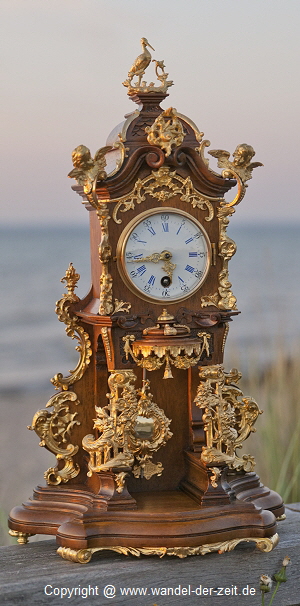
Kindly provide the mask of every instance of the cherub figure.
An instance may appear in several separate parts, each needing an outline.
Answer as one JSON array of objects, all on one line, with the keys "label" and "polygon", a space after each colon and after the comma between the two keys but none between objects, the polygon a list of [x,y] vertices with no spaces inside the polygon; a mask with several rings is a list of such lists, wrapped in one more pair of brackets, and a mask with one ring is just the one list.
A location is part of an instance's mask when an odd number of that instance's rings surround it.
[{"label": "cherub figure", "polygon": [[90,149],[83,145],[80,145],[73,150],[72,155],[73,168],[68,175],[68,177],[76,179],[79,185],[82,185],[86,194],[90,194],[95,178],[105,179],[107,175],[104,169],[106,163],[105,154],[113,148],[110,145],[99,149],[96,153],[94,159],[91,156]]},{"label": "cherub figure", "polygon": [[218,159],[218,167],[224,169],[222,175],[224,178],[233,177],[236,173],[243,183],[252,178],[252,172],[254,168],[264,165],[259,162],[251,162],[255,152],[252,146],[244,143],[237,146],[233,154],[233,161],[229,161],[230,152],[223,150],[212,150],[207,153]]}]

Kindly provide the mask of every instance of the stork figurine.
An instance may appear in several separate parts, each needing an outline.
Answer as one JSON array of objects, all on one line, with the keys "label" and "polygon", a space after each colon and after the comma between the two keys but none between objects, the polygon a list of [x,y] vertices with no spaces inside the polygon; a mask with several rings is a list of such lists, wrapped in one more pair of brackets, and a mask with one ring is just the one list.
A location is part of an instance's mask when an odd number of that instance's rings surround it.
[{"label": "stork figurine", "polygon": [[150,63],[151,59],[151,55],[147,47],[149,47],[153,50],[155,50],[149,43],[146,38],[142,37],[140,42],[142,47],[143,52],[137,57],[128,73],[128,84],[131,84],[132,79],[134,76],[138,76],[137,88],[141,83],[142,76],[144,75],[146,69]]}]

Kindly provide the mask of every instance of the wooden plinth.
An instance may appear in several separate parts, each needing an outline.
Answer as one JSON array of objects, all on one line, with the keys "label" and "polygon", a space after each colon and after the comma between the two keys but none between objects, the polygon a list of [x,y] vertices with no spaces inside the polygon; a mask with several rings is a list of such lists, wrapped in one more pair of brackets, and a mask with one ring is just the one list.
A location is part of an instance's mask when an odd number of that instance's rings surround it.
[{"label": "wooden plinth", "polygon": [[214,506],[202,506],[181,490],[140,493],[134,494],[134,509],[113,510],[105,508],[105,504],[89,491],[78,488],[60,490],[55,487],[37,487],[33,499],[12,510],[9,520],[9,525],[12,530],[24,534],[55,534],[58,546],[73,550],[113,548],[120,547],[139,549],[148,548],[192,548],[251,538],[255,540],[273,537],[276,532],[276,518],[272,512],[258,507],[255,503],[235,499],[230,504]]},{"label": "wooden plinth", "polygon": [[[185,603],[189,606],[211,606],[215,603],[224,606],[259,606],[261,602],[261,594],[259,590],[259,579],[262,573],[271,576],[280,569],[283,558],[287,555],[291,558],[291,564],[287,569],[287,582],[281,584],[273,605],[288,606],[299,604],[300,586],[300,503],[287,506],[287,519],[283,522],[278,523],[280,542],[272,552],[262,553],[255,548],[254,544],[248,543],[241,544],[233,551],[222,556],[212,552],[207,558],[189,558],[181,559],[173,557],[147,558],[124,557],[111,551],[101,551],[95,554],[88,570],[84,569],[88,576],[83,576],[82,565],[69,562],[57,557],[55,541],[50,539],[31,543],[27,545],[13,545],[0,548],[0,571],[1,601],[7,606],[19,606],[20,603],[31,604],[33,599],[41,606],[57,603],[69,603],[57,597],[46,595],[44,588],[49,584],[54,587],[92,587],[88,598],[84,600],[80,595],[68,601],[73,604],[86,603],[104,605],[110,602],[119,606],[148,604],[152,606],[155,603],[171,606]],[[211,595],[197,595],[194,590],[200,586],[211,588],[237,586],[238,597],[224,594],[218,597],[216,592]],[[148,596],[132,595],[125,597],[119,590],[124,587],[148,587]],[[107,584],[116,586],[116,596],[110,600],[104,597],[103,592]],[[242,589],[247,588],[254,588],[255,595],[251,595],[248,590],[243,596]],[[188,595],[178,594],[178,590],[172,594],[180,586]],[[151,588],[156,588],[157,596],[152,595]],[[168,593],[163,593],[163,588],[170,588]]]}]

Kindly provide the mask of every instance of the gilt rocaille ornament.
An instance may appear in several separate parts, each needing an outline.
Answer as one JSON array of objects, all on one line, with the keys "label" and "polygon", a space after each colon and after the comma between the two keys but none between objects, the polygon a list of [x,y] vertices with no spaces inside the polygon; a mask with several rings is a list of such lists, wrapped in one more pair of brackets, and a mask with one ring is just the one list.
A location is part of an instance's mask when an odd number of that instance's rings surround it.
[{"label": "gilt rocaille ornament", "polygon": [[57,374],[50,380],[56,389],[68,390],[70,385],[72,385],[81,378],[90,362],[91,354],[92,356],[91,342],[88,334],[79,323],[78,318],[75,313],[70,313],[70,307],[75,304],[80,300],[74,292],[77,287],[77,283],[80,277],[71,262],[61,282],[66,282],[68,293],[63,296],[56,304],[56,311],[59,321],[63,322],[66,326],[66,332],[69,337],[77,339],[78,343],[76,349],[80,355],[79,360],[75,369],[70,371],[71,375],[64,377],[61,372]]},{"label": "gilt rocaille ornament", "polygon": [[[74,465],[73,456],[78,452],[79,446],[71,443],[71,437],[73,426],[81,423],[75,418],[79,415],[77,411],[71,413],[70,410],[72,403],[77,406],[79,403],[77,396],[74,392],[62,391],[52,397],[46,405],[47,409],[37,411],[33,418],[32,424],[27,428],[35,431],[41,439],[40,446],[45,447],[51,452],[56,455],[58,465],[54,468],[50,468],[45,472],[44,477],[49,485],[57,485],[61,483],[66,483],[72,478],[76,477],[80,470],[78,464]],[[54,411],[47,410],[52,406]]]},{"label": "gilt rocaille ornament", "polygon": [[225,462],[230,469],[253,471],[255,464],[254,456],[244,454],[241,458],[237,456],[236,449],[241,448],[246,438],[254,431],[253,425],[257,419],[258,415],[262,413],[257,404],[252,398],[245,397],[237,384],[241,377],[241,373],[234,369],[226,373],[221,365],[200,368],[200,381],[194,403],[203,410],[204,430],[206,434],[206,446],[202,449],[201,459],[208,464]]},{"label": "gilt rocaille ornament", "polygon": [[[163,471],[162,463],[154,464],[152,460],[152,454],[162,447],[172,436],[169,427],[170,421],[163,412],[152,400],[153,396],[149,392],[149,381],[144,381],[141,391],[134,388],[136,377],[132,371],[119,371],[113,372],[108,381],[110,391],[108,395],[109,403],[106,407],[96,407],[97,418],[94,423],[94,428],[100,432],[101,436],[97,439],[92,435],[84,436],[82,443],[83,447],[90,455],[88,476],[92,476],[93,472],[102,473],[100,471],[113,470],[119,480],[120,472],[132,471],[135,477],[144,477],[149,480],[154,474],[161,475]],[[125,483],[118,483],[117,492],[121,492]],[[135,460],[137,464],[133,467]]]},{"label": "gilt rocaille ornament", "polygon": [[145,131],[147,134],[147,140],[150,144],[157,145],[165,151],[166,157],[170,155],[173,149],[181,145],[184,139],[185,134],[181,123],[176,114],[176,110],[171,107],[170,108],[162,112],[156,119],[151,127],[146,127]]}]

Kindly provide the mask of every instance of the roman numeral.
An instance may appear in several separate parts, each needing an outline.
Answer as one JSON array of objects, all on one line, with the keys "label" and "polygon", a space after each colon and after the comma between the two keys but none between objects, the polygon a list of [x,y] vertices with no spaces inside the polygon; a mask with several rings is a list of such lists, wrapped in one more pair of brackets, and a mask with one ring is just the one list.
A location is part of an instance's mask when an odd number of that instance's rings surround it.
[{"label": "roman numeral", "polygon": [[145,265],[140,266],[137,270],[136,270],[139,275],[141,276],[146,272],[146,268]]},{"label": "roman numeral", "polygon": [[186,265],[185,270],[191,273],[193,273],[195,269],[195,268],[189,265]]}]

